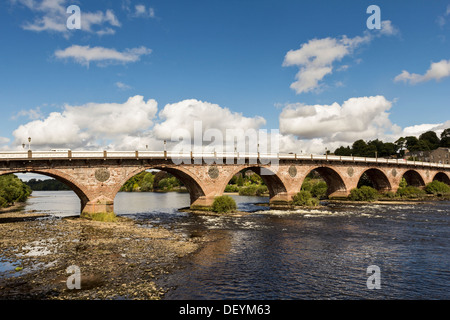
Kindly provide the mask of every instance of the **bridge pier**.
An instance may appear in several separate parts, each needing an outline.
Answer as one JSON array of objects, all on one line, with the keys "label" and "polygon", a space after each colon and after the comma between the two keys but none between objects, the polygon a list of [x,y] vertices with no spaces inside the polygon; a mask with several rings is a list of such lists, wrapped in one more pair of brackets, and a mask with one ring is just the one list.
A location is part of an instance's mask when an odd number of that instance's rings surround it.
[{"label": "bridge pier", "polygon": [[272,209],[281,209],[288,208],[292,207],[293,197],[297,192],[280,192],[270,197],[269,202],[269,207]]},{"label": "bridge pier", "polygon": [[200,197],[195,200],[191,203],[190,208],[194,210],[208,210],[212,207],[215,197],[200,196]]},{"label": "bridge pier", "polygon": [[114,211],[114,201],[106,197],[102,196],[100,196],[100,197],[82,204],[81,213],[81,217],[88,218],[92,218],[94,215],[99,214],[106,214],[113,213]]}]

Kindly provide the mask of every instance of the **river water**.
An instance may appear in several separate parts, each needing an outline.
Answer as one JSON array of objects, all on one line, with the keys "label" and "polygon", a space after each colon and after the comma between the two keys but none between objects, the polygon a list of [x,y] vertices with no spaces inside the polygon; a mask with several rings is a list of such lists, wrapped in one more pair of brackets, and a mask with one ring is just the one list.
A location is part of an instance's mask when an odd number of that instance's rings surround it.
[{"label": "river water", "polygon": [[[187,237],[207,234],[212,240],[194,255],[182,261],[177,271],[159,280],[160,285],[171,288],[164,298],[168,300],[189,299],[259,299],[263,300],[308,299],[450,299],[450,202],[444,201],[416,204],[329,205],[320,209],[299,210],[290,212],[271,210],[263,204],[268,202],[268,198],[234,196],[239,209],[249,213],[241,216],[221,216],[195,215],[177,210],[189,206],[189,195],[185,193],[119,193],[115,201],[116,214],[134,218],[144,225],[160,225],[181,233]],[[80,204],[76,195],[70,191],[53,192],[34,192],[25,209],[62,216],[78,215]],[[379,283],[380,289],[368,289],[368,277],[371,283]],[[368,266],[378,266],[379,272],[368,272]]]}]

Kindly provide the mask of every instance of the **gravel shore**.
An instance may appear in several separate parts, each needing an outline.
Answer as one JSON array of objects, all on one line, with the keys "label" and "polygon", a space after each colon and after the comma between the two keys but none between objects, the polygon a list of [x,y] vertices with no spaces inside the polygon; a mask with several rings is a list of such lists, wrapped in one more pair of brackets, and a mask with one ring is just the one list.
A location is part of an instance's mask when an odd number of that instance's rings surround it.
[{"label": "gravel shore", "polygon": [[[0,212],[0,299],[38,299],[42,300],[59,299],[70,300],[79,299],[83,300],[94,299],[104,300],[119,299],[161,299],[168,288],[157,287],[155,280],[159,277],[169,273],[177,267],[180,259],[194,253],[205,240],[201,237],[186,237],[160,227],[152,227],[140,225],[135,221],[124,217],[119,217],[118,221],[109,223],[92,221],[79,218],[55,218],[36,213],[13,212]],[[78,266],[81,276],[81,289],[69,289],[67,283],[72,274],[66,270],[71,266]]]}]

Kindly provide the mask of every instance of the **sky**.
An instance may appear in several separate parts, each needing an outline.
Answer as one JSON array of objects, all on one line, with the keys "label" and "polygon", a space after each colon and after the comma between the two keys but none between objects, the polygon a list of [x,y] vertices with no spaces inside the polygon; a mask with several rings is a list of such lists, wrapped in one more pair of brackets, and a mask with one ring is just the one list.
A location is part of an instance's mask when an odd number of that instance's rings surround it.
[{"label": "sky", "polygon": [[[206,1],[158,0],[1,0],[0,5],[0,151],[21,150],[30,136],[32,150],[49,150],[53,148],[69,148],[73,150],[133,150],[145,148],[163,150],[163,140],[171,140],[176,129],[193,133],[194,123],[201,120],[203,130],[212,129],[225,133],[227,129],[266,130],[279,139],[280,152],[323,154],[338,147],[350,145],[357,139],[395,141],[399,136],[418,135],[431,129],[439,133],[450,125],[450,1],[390,1],[210,0]],[[366,12],[371,4],[380,8],[380,29],[369,29],[367,22],[375,12]],[[79,20],[66,8],[75,4],[80,10]],[[80,21],[80,29],[68,28],[68,22]]]}]

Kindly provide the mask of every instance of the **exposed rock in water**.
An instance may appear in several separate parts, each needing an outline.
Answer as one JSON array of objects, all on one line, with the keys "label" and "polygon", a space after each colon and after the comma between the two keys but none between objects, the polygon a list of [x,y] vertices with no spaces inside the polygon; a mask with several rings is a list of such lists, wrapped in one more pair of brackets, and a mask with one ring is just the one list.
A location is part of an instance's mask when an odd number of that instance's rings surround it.
[{"label": "exposed rock in water", "polygon": [[[74,218],[45,218],[38,214],[32,215],[17,213],[0,213],[0,299],[161,299],[167,290],[156,285],[155,280],[161,275],[166,274],[177,267],[178,260],[196,251],[204,238],[199,236],[185,237],[160,227],[149,228],[141,226],[133,220],[120,217],[118,222],[107,223]],[[80,273],[80,289],[68,289],[68,280],[75,273],[68,272],[67,267],[78,266]]]}]

